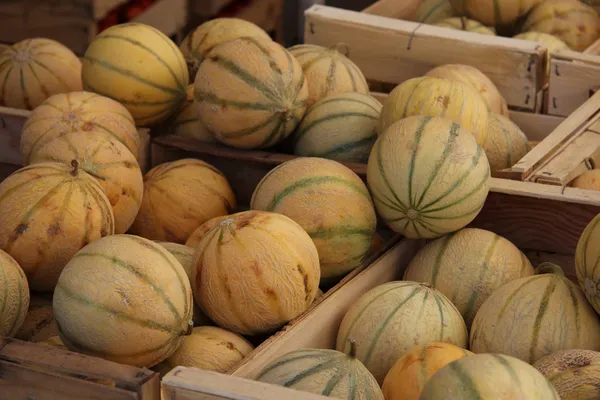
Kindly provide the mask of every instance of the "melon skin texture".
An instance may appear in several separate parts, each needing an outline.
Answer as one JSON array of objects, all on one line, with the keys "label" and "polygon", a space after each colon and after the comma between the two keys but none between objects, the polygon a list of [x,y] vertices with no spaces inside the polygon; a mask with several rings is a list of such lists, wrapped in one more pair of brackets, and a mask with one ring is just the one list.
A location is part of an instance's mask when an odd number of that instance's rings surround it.
[{"label": "melon skin texture", "polygon": [[516,358],[501,354],[476,354],[472,356],[459,359],[445,366],[434,375],[425,386],[419,400],[513,400],[517,399],[538,400],[560,400],[559,395],[545,377],[530,365]]},{"label": "melon skin texture", "polygon": [[32,151],[45,147],[52,140],[71,132],[81,132],[90,135],[97,131],[107,133],[123,144],[139,159],[140,151],[140,137],[138,133],[132,116],[124,106],[109,98],[85,91],[78,91],[51,96],[33,111],[24,124],[20,145],[24,164],[29,164]]},{"label": "melon skin texture", "polygon": [[61,339],[70,350],[125,364],[141,367],[152,367],[170,356],[192,330],[192,291],[184,269],[174,256],[157,243],[136,236],[118,234],[103,238],[84,247],[66,265],[54,292],[53,303],[55,317]]},{"label": "melon skin texture", "polygon": [[194,230],[203,223],[217,216],[226,215],[236,207],[236,200],[232,190],[226,178],[220,171],[209,164],[195,159],[183,159],[172,162],[168,162],[158,165],[144,175],[144,191],[141,208],[131,228],[130,233],[154,240],[173,242],[183,244]]},{"label": "melon skin texture", "polygon": [[600,169],[594,169],[585,172],[573,180],[570,184],[571,187],[590,190],[595,190],[600,191]]},{"label": "melon skin texture", "polygon": [[252,335],[270,332],[282,326],[308,309],[316,297],[320,276],[320,270],[317,249],[307,233],[296,223],[285,215],[260,211],[248,211],[231,215],[206,234],[196,249],[192,282],[196,302],[211,320],[221,327],[241,334]]},{"label": "melon skin texture", "polygon": [[570,400],[593,399],[600,398],[600,388],[598,384],[600,381],[600,352],[587,350],[571,349],[555,352],[537,361],[533,366],[545,376],[552,384],[560,396],[561,400]]},{"label": "melon skin texture", "polygon": [[409,281],[395,281],[378,286],[359,297],[344,316],[337,337],[336,350],[346,352],[350,351],[349,338],[357,342],[357,357],[371,372],[381,385],[386,375],[401,356],[416,344],[427,344],[431,342],[443,342],[466,348],[468,340],[467,328],[458,310],[442,293],[423,284]]},{"label": "melon skin texture", "polygon": [[54,318],[52,303],[52,296],[38,293],[31,293],[30,298],[29,307],[25,318],[15,338],[20,340],[34,342],[39,342],[58,335],[58,330]]},{"label": "melon skin texture", "polygon": [[529,32],[524,32],[516,35],[512,38],[523,40],[534,41],[540,43],[546,47],[550,53],[565,49],[565,50],[569,50],[569,46],[559,38],[553,34],[531,31]]},{"label": "melon skin texture", "polygon": [[363,74],[354,62],[353,62],[335,47],[331,48],[308,44],[301,44],[289,48],[289,52],[299,61],[308,83],[308,98],[307,107],[311,107],[320,100],[331,95],[340,93],[355,92],[365,94],[369,94],[369,88],[366,80]]},{"label": "melon skin texture", "polygon": [[427,244],[410,262],[404,275],[405,280],[429,283],[433,287],[448,297],[461,313],[467,326],[470,327],[477,311],[488,297],[497,289],[506,283],[512,280],[533,275],[534,270],[529,260],[516,246],[504,238],[492,232],[480,229],[467,228],[445,236]]},{"label": "melon skin texture", "polygon": [[532,364],[541,358],[558,350],[577,348],[591,350],[600,350],[600,321],[580,289],[566,277],[558,266],[548,263],[543,263],[536,268],[534,276],[517,279],[504,285],[492,293],[479,309],[473,322],[470,337],[470,350],[476,353],[499,353],[512,356]]},{"label": "melon skin texture", "polygon": [[190,85],[188,88],[186,101],[182,105],[169,124],[172,134],[182,137],[198,140],[204,142],[214,143],[218,142],[214,136],[204,125],[200,119],[199,111],[194,96],[194,86]]},{"label": "melon skin texture", "polygon": [[383,106],[378,127],[378,131],[381,135],[385,130],[398,121],[411,116],[419,116],[444,117],[462,126],[465,131],[472,133],[479,145],[486,146],[489,114],[485,101],[478,91],[471,86],[459,81],[428,76],[410,79],[399,85],[390,93]]},{"label": "melon skin texture", "polygon": [[187,65],[181,52],[173,42],[159,30],[151,26],[139,23],[130,22],[113,26],[100,33],[89,45],[83,58],[82,78],[84,89],[113,99],[124,105],[132,115],[137,126],[148,126],[165,120],[174,113],[185,99],[189,76]]},{"label": "melon skin texture", "polygon": [[325,97],[308,110],[295,135],[295,141],[294,154],[305,157],[320,157],[345,162],[366,163],[373,145],[377,138],[377,125],[382,106],[377,100],[370,96],[359,93],[342,93]]},{"label": "melon skin texture", "polygon": [[596,267],[600,258],[600,248],[597,243],[600,243],[600,213],[589,223],[583,232],[578,242],[576,249],[575,258],[576,272],[578,283],[588,301],[592,305],[596,312],[600,314],[600,271]]},{"label": "melon skin texture", "polygon": [[31,153],[29,159],[31,164],[46,162],[60,162],[68,164],[75,159],[79,164],[79,168],[95,178],[104,190],[111,205],[115,221],[115,233],[125,233],[132,225],[141,206],[144,187],[143,176],[135,156],[121,143],[105,132],[99,131],[95,132],[70,132],[65,135],[56,137]]},{"label": "melon skin texture", "polygon": [[290,352],[270,362],[258,375],[255,380],[267,383],[286,387],[297,390],[339,399],[358,400],[384,400],[383,394],[376,380],[365,366],[353,356],[335,350],[325,349],[303,349]]},{"label": "melon skin texture", "polygon": [[415,21],[431,24],[438,22],[445,19],[453,17],[455,13],[449,1],[450,0],[423,0],[420,4],[416,12]]},{"label": "melon skin texture", "polygon": [[367,181],[378,214],[392,230],[411,238],[436,238],[463,228],[473,220],[482,208],[489,192],[490,169],[487,157],[472,135],[448,119],[437,117],[413,116],[399,121],[386,130],[378,139],[371,153],[367,168]]},{"label": "melon skin texture", "polygon": [[208,232],[218,225],[222,220],[229,216],[225,215],[223,216],[219,216],[211,219],[207,221],[198,227],[188,238],[185,245],[194,249],[199,245],[202,239],[206,234]]},{"label": "melon skin texture", "polygon": [[82,82],[81,78],[82,64],[79,58],[69,49],[57,41],[41,38],[33,38],[17,42],[0,53],[0,81],[2,85],[0,89],[0,105],[7,107],[32,110],[54,94],[77,91],[82,89]]},{"label": "melon skin texture", "polygon": [[544,0],[449,0],[457,10],[462,10],[471,18],[487,25],[494,26],[509,25],[515,23],[521,17],[525,15],[534,7]]},{"label": "melon skin texture", "polygon": [[417,345],[408,350],[394,365],[385,378],[382,388],[386,400],[418,400],[424,386],[431,377],[439,370],[451,362],[461,358],[474,355],[473,353],[467,350],[451,344],[440,342],[434,342],[424,345]]},{"label": "melon skin texture", "polygon": [[528,139],[519,127],[507,117],[490,112],[488,128],[488,139],[484,147],[485,152],[489,162],[492,173],[511,167],[515,164],[531,150]]},{"label": "melon skin texture", "polygon": [[17,333],[25,320],[30,301],[30,296],[27,278],[23,270],[14,258],[4,251],[0,250],[0,298],[3,299],[0,311],[0,336],[10,337],[14,337]]},{"label": "melon skin texture", "polygon": [[288,51],[276,42],[248,37],[243,37],[219,45],[210,52],[200,66],[194,82],[196,101],[202,123],[221,142],[233,147],[248,149],[266,148],[274,146],[288,137],[296,128],[307,110],[308,86],[300,65]]},{"label": "melon skin texture", "polygon": [[321,278],[332,278],[341,276],[361,265],[368,255],[376,229],[376,215],[371,196],[362,180],[351,170],[338,162],[321,158],[305,157],[285,162],[268,173],[258,184],[252,196],[250,206],[254,209],[284,214],[299,224],[311,237],[318,251],[321,268]]},{"label": "melon skin texture", "polygon": [[87,244],[115,232],[115,222],[110,203],[101,186],[93,177],[78,167],[76,160],[72,166],[57,162],[35,164],[20,169],[0,183],[0,248],[10,254],[19,264],[26,274],[31,290],[46,292],[53,290],[64,266],[78,250]]},{"label": "melon skin texture", "polygon": [[436,26],[443,27],[456,30],[461,30],[481,34],[492,36],[496,36],[496,32],[494,28],[486,26],[477,21],[473,20],[463,17],[452,17],[440,21],[432,25]]}]

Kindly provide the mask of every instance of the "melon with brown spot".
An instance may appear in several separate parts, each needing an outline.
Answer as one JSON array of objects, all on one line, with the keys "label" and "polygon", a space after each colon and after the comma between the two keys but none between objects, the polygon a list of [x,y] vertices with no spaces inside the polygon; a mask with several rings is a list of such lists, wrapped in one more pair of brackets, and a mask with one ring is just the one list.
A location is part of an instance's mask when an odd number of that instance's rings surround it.
[{"label": "melon with brown spot", "polygon": [[4,251],[0,250],[0,336],[11,337],[15,336],[23,324],[25,320],[30,301],[30,296],[28,282],[24,272],[15,259]]},{"label": "melon with brown spot", "polygon": [[19,331],[15,336],[16,339],[33,342],[38,342],[49,338],[58,335],[58,330],[54,318],[52,303],[52,296],[39,293],[32,293],[30,296],[30,302],[26,317]]},{"label": "melon with brown spot", "polygon": [[585,172],[575,178],[570,184],[571,187],[583,189],[600,191],[600,169],[593,169]]},{"label": "melon with brown spot", "polygon": [[464,13],[474,20],[476,20],[484,24],[492,26],[505,26],[515,23],[521,17],[527,15],[529,11],[544,0],[449,0],[457,12]]},{"label": "melon with brown spot", "polygon": [[489,162],[492,174],[502,170],[513,166],[527,154],[531,149],[528,139],[521,129],[515,123],[505,116],[494,113],[490,113],[488,127],[488,139],[484,147],[485,152]]},{"label": "melon with brown spot", "polygon": [[144,191],[141,208],[131,228],[131,233],[153,240],[168,241],[183,244],[198,226],[215,217],[227,214],[236,207],[236,201],[232,190],[227,180],[219,170],[209,164],[197,159],[182,159],[176,161],[164,163],[156,166],[144,175]]},{"label": "melon with brown spot", "polygon": [[21,168],[0,183],[0,247],[12,256],[16,260],[26,273],[31,290],[44,292],[53,290],[64,266],[78,250],[87,244],[108,235],[114,234],[115,224],[111,205],[103,189],[96,179],[81,169],[75,159],[71,165],[56,162],[40,163]]},{"label": "melon with brown spot", "polygon": [[310,236],[318,249],[322,278],[335,278],[343,275],[360,265],[368,255],[376,228],[376,215],[370,194],[360,177],[347,167],[335,161],[321,158],[304,157],[288,161],[273,169],[259,182],[252,196],[250,204],[250,208],[284,214],[299,224]]},{"label": "melon with brown spot", "polygon": [[247,211],[231,215],[224,219],[204,236],[196,250],[192,284],[196,301],[204,312],[218,325],[238,333],[251,335],[270,332],[282,326],[308,309],[316,297],[320,275],[319,260],[317,250],[310,237],[296,222],[282,214],[259,211]]},{"label": "melon with brown spot", "polygon": [[600,246],[597,245],[600,243],[600,213],[588,224],[579,239],[576,250],[575,257],[576,271],[578,283],[592,307],[600,314],[600,269],[596,267],[600,264]]},{"label": "melon with brown spot", "polygon": [[82,64],[78,57],[69,49],[57,41],[41,38],[34,38],[20,41],[9,47],[0,53],[0,105],[8,107],[22,109],[34,109],[48,98],[56,94],[82,90],[82,81],[81,76]]},{"label": "melon with brown spot", "polygon": [[168,125],[171,130],[172,134],[182,137],[198,140],[204,142],[218,142],[214,135],[206,128],[200,119],[199,111],[194,96],[194,86],[190,85],[188,88],[186,101],[182,105]]},{"label": "melon with brown spot", "polygon": [[435,23],[432,25],[436,26],[452,29],[487,35],[492,36],[496,36],[496,32],[494,27],[490,27],[486,26],[475,20],[469,19],[465,17],[450,17]]}]

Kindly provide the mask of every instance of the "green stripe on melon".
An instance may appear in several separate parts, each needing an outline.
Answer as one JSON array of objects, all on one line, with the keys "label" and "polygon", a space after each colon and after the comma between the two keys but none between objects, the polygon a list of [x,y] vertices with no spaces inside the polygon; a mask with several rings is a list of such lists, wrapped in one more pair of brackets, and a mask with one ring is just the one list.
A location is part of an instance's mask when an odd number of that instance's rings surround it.
[{"label": "green stripe on melon", "polygon": [[25,320],[30,301],[28,282],[24,272],[14,258],[4,251],[0,249],[0,336],[12,337],[16,335]]},{"label": "green stripe on melon", "polygon": [[583,291],[587,299],[597,312],[600,313],[600,246],[597,245],[600,241],[600,213],[587,225],[578,242],[575,255],[576,273],[579,285]]}]

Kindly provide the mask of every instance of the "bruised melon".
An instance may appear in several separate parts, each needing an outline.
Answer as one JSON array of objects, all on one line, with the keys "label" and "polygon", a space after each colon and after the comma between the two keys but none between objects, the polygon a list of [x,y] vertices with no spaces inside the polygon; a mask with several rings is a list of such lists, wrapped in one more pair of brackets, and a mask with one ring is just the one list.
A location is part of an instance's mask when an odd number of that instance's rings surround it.
[{"label": "bruised melon", "polygon": [[440,21],[434,24],[436,26],[452,29],[487,35],[492,36],[496,36],[496,32],[494,28],[486,26],[477,21],[463,17],[451,17]]},{"label": "bruised melon", "polygon": [[34,342],[38,342],[58,335],[57,327],[54,318],[52,303],[52,297],[44,294],[32,293],[30,296],[30,302],[26,317],[19,331],[14,337],[20,340]]},{"label": "bruised melon", "polygon": [[531,150],[528,139],[519,127],[507,117],[494,113],[490,113],[488,127],[488,139],[484,147],[490,166],[492,173],[511,167],[515,164]]},{"label": "bruised melon", "polygon": [[4,251],[0,250],[0,336],[12,337],[16,335],[25,320],[30,301],[30,296],[28,282],[24,272],[15,259]]}]

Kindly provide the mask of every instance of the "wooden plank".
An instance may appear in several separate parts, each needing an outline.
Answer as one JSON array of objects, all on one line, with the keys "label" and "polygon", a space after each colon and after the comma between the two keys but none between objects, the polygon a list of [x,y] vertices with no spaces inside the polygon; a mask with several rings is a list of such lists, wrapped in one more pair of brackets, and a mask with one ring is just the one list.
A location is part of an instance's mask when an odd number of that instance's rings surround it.
[{"label": "wooden plank", "polygon": [[180,32],[185,26],[187,22],[187,0],[158,0],[141,14],[131,21],[134,22],[143,23],[154,27],[168,36],[172,36]]},{"label": "wooden plank", "polygon": [[509,117],[526,135],[530,141],[541,141],[547,137],[552,132],[564,121],[564,117],[546,115],[542,114],[526,112],[513,111],[509,111]]},{"label": "wooden plank", "polygon": [[566,276],[573,282],[577,282],[575,262],[575,258],[573,254],[564,254],[544,252],[536,250],[532,250],[522,249],[522,250],[534,267],[544,262],[551,262],[561,266],[564,271]]},{"label": "wooden plank", "polygon": [[283,17],[283,0],[252,0],[249,5],[240,10],[240,12],[234,17],[249,21],[259,26],[268,33],[275,32],[276,40],[282,41]]}]

